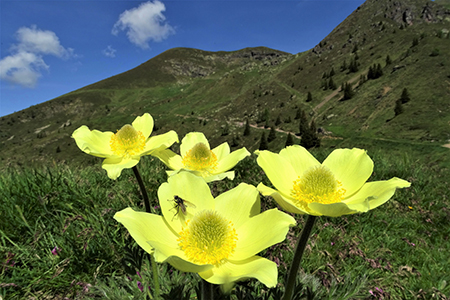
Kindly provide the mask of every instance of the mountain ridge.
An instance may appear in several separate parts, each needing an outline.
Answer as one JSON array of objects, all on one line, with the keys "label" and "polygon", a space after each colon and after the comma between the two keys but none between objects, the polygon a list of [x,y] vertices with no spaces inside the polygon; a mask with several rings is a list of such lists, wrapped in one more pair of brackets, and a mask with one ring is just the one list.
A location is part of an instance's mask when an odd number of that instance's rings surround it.
[{"label": "mountain ridge", "polygon": [[[450,104],[445,100],[450,98],[450,37],[450,10],[438,3],[415,0],[394,1],[388,0],[368,0],[352,13],[315,47],[302,53],[292,54],[264,47],[256,47],[227,52],[213,52],[188,48],[176,48],[170,49],[132,69],[16,113],[0,118],[0,167],[29,161],[42,162],[48,156],[57,161],[75,162],[90,160],[78,150],[70,136],[77,127],[84,125],[104,131],[113,131],[125,123],[129,123],[138,115],[148,112],[155,118],[155,134],[175,129],[181,138],[189,131],[204,131],[213,146],[225,141],[236,147],[245,146],[254,151],[265,125],[273,126],[279,120],[278,140],[271,146],[275,151],[284,145],[285,132],[298,133],[298,125],[294,114],[299,108],[307,111],[310,119],[314,119],[321,131],[343,139],[358,136],[375,139],[381,136],[387,139],[416,143],[445,143],[450,137]],[[403,113],[396,115],[393,110],[404,88],[410,92],[411,101],[402,104]],[[354,96],[344,101],[340,85],[352,81]],[[243,124],[248,118],[255,129],[249,137],[242,136],[243,129],[235,124]],[[383,75],[378,78],[367,79],[369,70],[379,64]],[[306,102],[307,92],[313,93],[313,101]],[[268,121],[262,121],[262,114],[269,114]],[[332,79],[336,87],[327,87]]]}]

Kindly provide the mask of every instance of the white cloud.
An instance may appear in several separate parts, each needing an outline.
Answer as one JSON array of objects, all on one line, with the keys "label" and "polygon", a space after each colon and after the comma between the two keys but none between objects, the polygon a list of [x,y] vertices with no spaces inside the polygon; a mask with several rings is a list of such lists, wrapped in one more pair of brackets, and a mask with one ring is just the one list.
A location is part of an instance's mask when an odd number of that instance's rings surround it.
[{"label": "white cloud", "polygon": [[121,29],[127,32],[128,39],[134,44],[144,49],[150,48],[148,42],[152,40],[156,42],[159,42],[167,38],[171,34],[175,33],[175,29],[165,22],[165,16],[161,13],[165,10],[165,6],[161,1],[156,0],[153,2],[149,1],[141,4],[139,7],[124,11],[119,17],[119,19],[115,24],[112,30],[112,34],[117,35]]},{"label": "white cloud", "polygon": [[105,56],[113,58],[115,57],[116,49],[112,48],[112,46],[110,45],[108,45],[107,48],[102,51],[102,52]]},{"label": "white cloud", "polygon": [[48,67],[40,56],[34,54],[29,52],[24,52],[22,51],[6,57],[0,60],[0,79],[6,80],[16,84],[31,88],[35,86],[39,77],[41,77],[40,69],[48,69]]},{"label": "white cloud", "polygon": [[50,68],[43,59],[43,55],[51,55],[63,58],[76,57],[72,48],[65,48],[60,44],[59,39],[54,32],[41,30],[34,26],[28,27],[22,27],[17,30],[16,35],[18,43],[12,46],[10,50],[11,55],[5,57],[0,60],[0,79],[4,80],[30,88],[36,85],[43,69],[47,70]]}]

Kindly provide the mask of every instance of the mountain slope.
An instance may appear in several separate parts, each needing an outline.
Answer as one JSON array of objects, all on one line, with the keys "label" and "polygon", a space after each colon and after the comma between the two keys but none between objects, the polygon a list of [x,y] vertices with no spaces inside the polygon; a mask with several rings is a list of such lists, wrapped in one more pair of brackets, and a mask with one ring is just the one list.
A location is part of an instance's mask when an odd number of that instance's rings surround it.
[{"label": "mountain slope", "polygon": [[[283,147],[287,132],[298,133],[298,121],[294,118],[298,109],[304,109],[328,137],[348,138],[358,136],[362,138],[396,140],[412,143],[445,143],[450,137],[450,10],[445,7],[447,0],[440,0],[441,5],[432,1],[412,0],[396,1],[386,0],[369,0],[362,5],[310,51],[293,55],[264,47],[248,48],[231,52],[209,52],[195,49],[177,48],[169,50],[133,69],[0,119],[0,167],[16,163],[42,162],[47,156],[58,161],[75,162],[97,160],[81,153],[69,135],[82,124],[104,131],[118,129],[125,123],[129,123],[138,115],[148,112],[154,117],[157,134],[173,129],[177,131],[181,139],[188,131],[202,131],[210,138],[212,146],[227,141],[235,146],[245,146],[252,150],[258,148],[260,135],[264,129],[263,115],[270,117],[267,122],[271,126],[278,120],[278,138],[269,145],[274,152]],[[400,105],[403,112],[397,115],[394,111],[402,92],[406,87],[411,100]],[[353,87],[354,96],[344,101],[341,85],[348,82]],[[243,136],[243,122],[248,118],[254,127],[250,136]],[[368,71],[377,68],[383,73],[377,78],[367,79]],[[313,95],[313,101],[306,102],[308,91]]]}]

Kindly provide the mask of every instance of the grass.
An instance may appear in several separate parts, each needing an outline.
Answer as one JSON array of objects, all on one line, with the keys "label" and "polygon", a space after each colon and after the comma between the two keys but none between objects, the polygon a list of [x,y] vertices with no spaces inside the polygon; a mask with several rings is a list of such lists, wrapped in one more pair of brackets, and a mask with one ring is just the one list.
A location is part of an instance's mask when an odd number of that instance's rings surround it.
[{"label": "grass", "polygon": [[[100,167],[99,158],[94,166],[73,168],[63,165],[53,165],[38,169],[11,169],[0,174],[0,220],[0,295],[5,299],[146,299],[146,294],[138,289],[138,281],[153,291],[151,267],[147,255],[143,257],[140,276],[135,273],[141,262],[136,246],[124,228],[113,219],[114,213],[128,206],[143,210],[141,196],[131,170],[125,170],[117,181],[111,181]],[[441,163],[428,163],[427,159],[415,153],[404,150],[397,154],[374,148],[368,151],[376,165],[370,181],[387,179],[396,176],[412,182],[411,188],[398,190],[392,199],[382,206],[367,213],[336,218],[321,217],[317,220],[303,259],[298,289],[300,296],[310,299],[448,299],[450,291],[448,272],[450,268],[449,250],[450,194],[448,187],[448,170]],[[270,290],[255,280],[242,281],[232,292],[231,299],[278,299],[296,240],[305,221],[304,216],[295,216],[299,224],[289,232],[286,240],[264,251],[262,255],[279,263],[279,286]],[[165,264],[158,264],[162,295],[166,299],[195,299],[199,279],[196,274],[182,273]],[[232,181],[210,183],[211,191],[215,196],[243,182],[256,185],[260,182],[271,185],[252,156],[236,165],[236,178]],[[154,211],[158,214],[157,191],[160,184],[166,181],[165,168],[159,161],[150,157],[144,157],[138,166],[145,182]],[[323,160],[331,150],[323,148],[312,152],[319,160]],[[271,198],[261,197],[263,210],[276,206]]]}]

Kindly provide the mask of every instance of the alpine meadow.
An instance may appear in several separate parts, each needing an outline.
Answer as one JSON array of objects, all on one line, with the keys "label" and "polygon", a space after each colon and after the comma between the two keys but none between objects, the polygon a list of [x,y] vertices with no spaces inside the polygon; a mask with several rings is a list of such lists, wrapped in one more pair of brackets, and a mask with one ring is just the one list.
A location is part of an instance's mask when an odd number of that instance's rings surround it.
[{"label": "alpine meadow", "polygon": [[130,70],[12,114],[0,117],[0,299],[265,299],[450,299],[450,0],[367,0],[312,49],[294,55],[262,46],[229,52],[212,52],[188,48],[173,48]]}]

